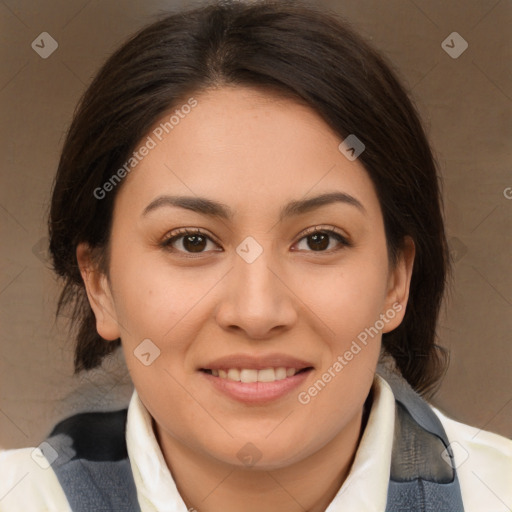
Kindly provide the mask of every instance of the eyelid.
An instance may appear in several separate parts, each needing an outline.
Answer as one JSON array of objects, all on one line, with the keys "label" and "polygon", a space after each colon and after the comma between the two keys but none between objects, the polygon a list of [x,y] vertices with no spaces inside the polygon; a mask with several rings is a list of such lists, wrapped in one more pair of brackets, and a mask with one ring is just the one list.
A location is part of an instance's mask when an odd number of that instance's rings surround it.
[{"label": "eyelid", "polygon": [[[329,234],[332,232],[340,237],[345,245],[352,246],[352,244],[349,238],[345,233],[335,226],[329,225],[317,225],[305,229],[302,233],[298,235],[298,238],[296,243],[301,240],[305,237],[318,232],[325,232]],[[322,252],[327,252],[326,250]]]},{"label": "eyelid", "polygon": [[[220,246],[219,242],[217,242],[215,237],[206,231],[200,228],[179,228],[172,231],[165,235],[160,244],[164,248],[169,246],[173,242],[188,235],[201,235],[215,243],[216,245]],[[198,254],[206,254],[204,253],[195,253]],[[183,252],[182,250],[177,252]]]},{"label": "eyelid", "polygon": [[[337,227],[330,225],[317,225],[307,228],[299,234],[293,245],[295,245],[308,236],[317,233],[326,233],[331,236],[336,235],[339,237],[342,246],[351,247],[353,244],[345,234]],[[168,248],[171,244],[173,242],[185,236],[198,234],[207,238],[218,246],[220,245],[213,236],[200,228],[179,228],[176,230],[171,232],[165,236],[160,245],[164,248]],[[179,250],[174,251],[184,256],[194,258],[207,254],[213,251],[209,251],[194,253],[189,253]],[[315,254],[329,254],[338,250],[337,248],[325,251],[305,251]]]}]

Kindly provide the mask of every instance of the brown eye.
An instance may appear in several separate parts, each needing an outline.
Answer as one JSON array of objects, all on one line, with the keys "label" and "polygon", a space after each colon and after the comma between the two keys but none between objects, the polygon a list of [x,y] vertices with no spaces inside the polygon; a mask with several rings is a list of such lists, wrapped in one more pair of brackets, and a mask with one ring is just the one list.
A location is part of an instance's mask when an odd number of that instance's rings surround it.
[{"label": "brown eye", "polygon": [[165,239],[161,244],[164,248],[175,251],[186,253],[197,253],[208,252],[204,250],[207,248],[208,242],[214,243],[208,236],[199,230],[191,231],[193,230],[182,230],[176,234]]},{"label": "brown eye", "polygon": [[207,240],[205,236],[199,235],[188,235],[183,237],[182,245],[187,251],[192,252],[202,252],[206,246],[206,242]]},{"label": "brown eye", "polygon": [[[329,252],[332,250],[337,250],[350,245],[346,238],[340,234],[332,230],[328,230],[326,229],[322,230],[315,228],[299,240],[299,244],[305,239],[306,247],[298,250],[310,250],[314,252]],[[337,246],[331,242],[334,238],[338,242]]]},{"label": "brown eye", "polygon": [[316,233],[307,237],[308,241],[308,245],[311,249],[316,250],[326,250],[329,245],[329,241],[330,235],[323,233]]}]

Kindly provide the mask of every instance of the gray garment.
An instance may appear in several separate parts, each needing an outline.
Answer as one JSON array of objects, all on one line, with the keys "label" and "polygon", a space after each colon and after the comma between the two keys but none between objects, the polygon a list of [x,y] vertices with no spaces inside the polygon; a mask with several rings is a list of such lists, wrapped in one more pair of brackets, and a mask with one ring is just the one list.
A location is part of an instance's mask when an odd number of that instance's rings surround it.
[{"label": "gray garment", "polygon": [[[380,366],[378,371],[392,388],[396,402],[396,417],[386,512],[463,512],[464,508],[452,452],[445,432],[440,421],[431,408],[410,386],[404,379]],[[82,413],[61,421],[52,431],[47,440],[60,456],[52,465],[73,512],[140,512],[135,485],[127,452],[125,436],[127,408],[119,411],[100,413]]]},{"label": "gray garment", "polygon": [[392,453],[390,478],[387,501],[386,512],[463,512],[464,508],[457,473],[455,469],[454,455],[443,427],[439,419],[428,404],[420,397],[402,377],[379,366],[378,371],[392,388],[396,403],[394,438]]}]

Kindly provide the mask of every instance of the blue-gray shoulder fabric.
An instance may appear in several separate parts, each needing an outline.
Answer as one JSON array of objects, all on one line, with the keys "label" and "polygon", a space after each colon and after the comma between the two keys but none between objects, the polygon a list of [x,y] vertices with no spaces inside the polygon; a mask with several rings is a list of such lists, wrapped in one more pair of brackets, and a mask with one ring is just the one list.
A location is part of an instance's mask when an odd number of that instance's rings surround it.
[{"label": "blue-gray shoulder fabric", "polygon": [[73,512],[140,512],[135,485],[128,456],[125,437],[127,409],[117,411],[86,413],[75,415],[62,421],[56,425],[46,441],[55,449],[58,455],[52,466],[67,498]]},{"label": "blue-gray shoulder fabric", "polygon": [[[128,456],[125,437],[127,409],[111,412],[82,413],[61,421],[52,431],[46,441],[57,451],[58,457],[51,465],[74,512],[140,512],[135,485]],[[386,512],[464,512],[458,479],[453,463],[453,455],[445,432],[439,420],[428,404],[400,377],[387,373],[382,375],[392,388],[396,401],[396,415],[391,467]],[[446,462],[442,456],[443,451],[448,455],[452,463]]]},{"label": "blue-gray shoulder fabric", "polygon": [[452,450],[442,424],[432,409],[412,388],[405,379],[379,366],[379,372],[392,388],[396,403],[394,436],[386,512],[464,512],[464,508]]}]

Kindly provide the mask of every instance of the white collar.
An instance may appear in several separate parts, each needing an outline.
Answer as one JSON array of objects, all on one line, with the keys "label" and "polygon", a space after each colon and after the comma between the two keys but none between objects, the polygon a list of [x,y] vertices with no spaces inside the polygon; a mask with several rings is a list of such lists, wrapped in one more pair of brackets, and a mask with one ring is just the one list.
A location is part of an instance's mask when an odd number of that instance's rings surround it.
[{"label": "white collar", "polygon": [[[376,374],[372,385],[373,401],[365,430],[362,437],[349,475],[328,507],[325,512],[381,512],[385,510],[389,480],[395,413],[395,401],[391,388],[382,377]],[[142,512],[186,512],[187,508],[178,491],[171,473],[166,463],[152,427],[152,418],[134,389],[128,409],[126,434],[127,448],[139,500]]]}]

